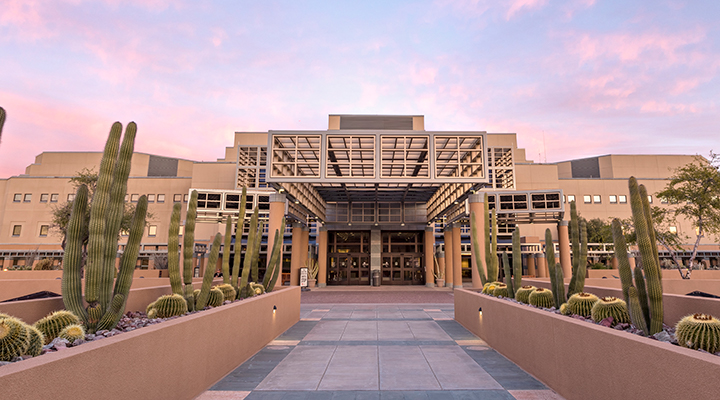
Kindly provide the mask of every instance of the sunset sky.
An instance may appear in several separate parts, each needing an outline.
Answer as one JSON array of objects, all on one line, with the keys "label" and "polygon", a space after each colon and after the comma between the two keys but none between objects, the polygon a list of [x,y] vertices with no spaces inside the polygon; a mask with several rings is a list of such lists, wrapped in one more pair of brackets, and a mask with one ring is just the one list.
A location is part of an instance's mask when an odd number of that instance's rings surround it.
[{"label": "sunset sky", "polygon": [[675,153],[707,155],[711,149],[720,152],[720,1],[491,0],[385,1],[322,1],[0,0],[0,104],[8,113],[0,147],[0,178],[21,174],[41,151],[100,151],[113,121],[138,122],[136,151],[208,162],[224,156],[235,131],[265,131],[277,129],[327,129],[327,114],[425,114],[425,130],[485,130],[489,132],[515,132],[529,159],[551,162],[605,154]]}]

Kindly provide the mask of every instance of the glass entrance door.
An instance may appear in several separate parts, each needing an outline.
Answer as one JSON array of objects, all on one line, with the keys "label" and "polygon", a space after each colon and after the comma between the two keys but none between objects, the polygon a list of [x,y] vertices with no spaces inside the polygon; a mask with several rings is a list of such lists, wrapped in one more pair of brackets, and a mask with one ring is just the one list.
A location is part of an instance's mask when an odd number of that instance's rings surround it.
[{"label": "glass entrance door", "polygon": [[329,254],[328,261],[328,279],[327,283],[330,285],[370,285],[370,272],[369,255],[361,253],[350,253],[338,254]]},{"label": "glass entrance door", "polygon": [[382,256],[381,276],[383,285],[407,285],[420,284],[424,283],[424,271],[422,267],[421,254],[408,254],[386,253]]}]

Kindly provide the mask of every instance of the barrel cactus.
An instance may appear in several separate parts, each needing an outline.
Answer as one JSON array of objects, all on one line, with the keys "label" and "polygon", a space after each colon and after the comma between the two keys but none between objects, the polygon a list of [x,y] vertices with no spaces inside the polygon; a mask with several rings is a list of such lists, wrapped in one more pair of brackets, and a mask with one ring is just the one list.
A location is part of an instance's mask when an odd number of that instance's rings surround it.
[{"label": "barrel cactus", "polygon": [[571,295],[567,302],[568,306],[568,312],[571,314],[579,315],[587,318],[591,316],[591,312],[594,304],[598,301],[598,297],[591,293],[579,292]]},{"label": "barrel cactus", "polygon": [[485,284],[483,288],[482,293],[492,295],[494,290],[501,282],[495,281],[491,282],[489,282]]},{"label": "barrel cactus", "polygon": [[709,314],[699,314],[688,315],[678,322],[676,326],[676,336],[679,344],[684,347],[695,349],[701,349],[711,353],[715,353],[720,351],[720,321]]},{"label": "barrel cactus", "polygon": [[600,297],[592,308],[591,316],[594,322],[599,322],[609,317],[613,318],[612,326],[613,326],[619,323],[630,323],[630,317],[628,313],[627,305],[624,300],[614,297]]},{"label": "barrel cactus", "polygon": [[209,293],[208,301],[207,305],[213,307],[217,307],[223,304],[223,303],[225,299],[224,294],[220,289],[216,288],[212,288]]},{"label": "barrel cactus", "polygon": [[249,284],[253,295],[259,295],[265,293],[265,290],[264,285],[252,282]]},{"label": "barrel cactus", "polygon": [[543,288],[538,288],[529,295],[529,304],[537,307],[548,308],[554,307],[555,305],[553,294],[551,290]]},{"label": "barrel cactus", "polygon": [[498,284],[492,292],[492,295],[496,297],[508,297],[509,295],[509,290],[507,285],[505,284]]},{"label": "barrel cactus", "polygon": [[169,317],[182,315],[188,312],[187,303],[182,295],[175,294],[167,295],[162,296],[155,301],[153,308],[156,312],[155,318],[169,318]]},{"label": "barrel cactus", "polygon": [[77,324],[72,324],[65,327],[60,333],[58,337],[67,340],[71,343],[74,343],[79,340],[84,340],[85,334],[85,330],[81,325]]},{"label": "barrel cactus", "polygon": [[45,345],[60,335],[60,333],[66,326],[74,324],[80,324],[80,320],[76,315],[68,311],[63,310],[54,312],[36,322],[34,326],[45,336]]},{"label": "barrel cactus", "polygon": [[42,348],[45,342],[45,338],[41,331],[34,327],[35,326],[25,325],[28,329],[29,339],[29,344],[26,354],[34,357],[40,355],[42,351]]},{"label": "barrel cactus", "polygon": [[222,284],[215,287],[220,290],[221,290],[224,296],[224,300],[227,301],[234,301],[237,295],[236,291],[231,284]]},{"label": "barrel cactus", "polygon": [[537,289],[535,286],[527,285],[523,286],[522,286],[516,291],[515,298],[516,300],[522,303],[528,304],[529,302],[529,297],[532,292]]},{"label": "barrel cactus", "polygon": [[564,315],[568,316],[572,314],[569,309],[568,307],[568,303],[564,303],[560,306],[559,310],[562,315]]},{"label": "barrel cactus", "polygon": [[7,318],[0,319],[0,361],[11,361],[18,356],[26,354],[30,344],[30,340],[28,330],[25,324],[18,319],[9,317]]}]

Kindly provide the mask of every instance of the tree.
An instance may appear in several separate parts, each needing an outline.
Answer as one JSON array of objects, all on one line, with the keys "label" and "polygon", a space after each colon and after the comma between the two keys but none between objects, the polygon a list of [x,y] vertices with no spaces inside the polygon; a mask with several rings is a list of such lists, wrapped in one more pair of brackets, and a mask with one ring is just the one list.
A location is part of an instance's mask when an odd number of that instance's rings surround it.
[{"label": "tree", "polygon": [[610,224],[598,218],[594,218],[586,222],[586,226],[588,239],[588,243],[613,243],[612,231]]},{"label": "tree", "polygon": [[[671,249],[667,248],[672,254],[683,279],[688,279],[694,266],[700,240],[708,234],[717,237],[720,232],[720,155],[716,154],[711,151],[709,160],[697,155],[694,161],[674,170],[669,182],[663,190],[655,194],[657,198],[669,203],[669,207],[658,212],[663,221],[674,221],[680,216],[691,222],[696,234],[692,254],[686,275],[682,271],[681,266]],[[659,235],[657,240],[664,244]]]},{"label": "tree", "polygon": [[[90,218],[91,207],[90,204],[97,185],[98,173],[93,169],[84,168],[68,181],[73,185],[73,192],[76,192],[78,187],[82,185],[86,185],[88,189],[88,204],[86,212],[86,223]],[[58,232],[62,237],[61,247],[65,250],[66,236],[66,231],[72,210],[73,204],[73,200],[53,206],[52,215],[52,228]],[[121,231],[126,232],[129,230],[132,218],[135,212],[135,208],[134,204],[126,202],[121,224]],[[84,234],[83,247],[86,248],[89,236],[87,230]],[[147,219],[153,218],[152,214],[147,212]]]}]

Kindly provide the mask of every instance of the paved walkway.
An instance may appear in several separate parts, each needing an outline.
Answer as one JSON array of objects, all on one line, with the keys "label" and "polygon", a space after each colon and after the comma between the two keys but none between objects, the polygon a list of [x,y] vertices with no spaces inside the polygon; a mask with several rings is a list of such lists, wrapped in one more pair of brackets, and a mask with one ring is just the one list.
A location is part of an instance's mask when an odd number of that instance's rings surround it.
[{"label": "paved walkway", "polygon": [[453,304],[302,304],[301,320],[278,338],[199,397],[198,400],[241,399],[523,399],[563,399],[488,346],[453,320]]}]

